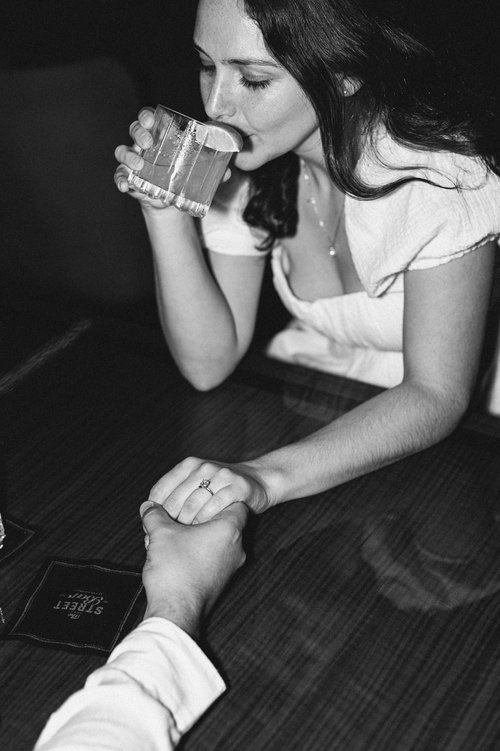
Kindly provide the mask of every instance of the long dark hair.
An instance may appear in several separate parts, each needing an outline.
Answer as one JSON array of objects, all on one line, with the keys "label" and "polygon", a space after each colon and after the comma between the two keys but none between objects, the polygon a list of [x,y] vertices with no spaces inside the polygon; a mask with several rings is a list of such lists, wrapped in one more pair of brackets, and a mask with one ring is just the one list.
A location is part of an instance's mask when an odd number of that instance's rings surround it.
[{"label": "long dark hair", "polygon": [[[363,184],[355,170],[361,142],[381,123],[398,142],[417,149],[444,151],[481,158],[489,169],[500,175],[500,123],[497,84],[490,67],[492,57],[480,57],[488,45],[488,24],[478,28],[476,18],[481,15],[481,0],[475,0],[469,19],[455,1],[447,8],[447,0],[335,0],[242,0],[243,9],[259,26],[268,49],[275,59],[294,77],[310,100],[317,114],[327,166],[332,180],[344,193],[363,199],[372,199],[388,193],[411,178],[405,177],[376,188]],[[248,224],[261,228],[268,234],[262,248],[271,247],[276,239],[295,234],[297,221],[297,183],[299,164],[295,154],[287,154],[250,173],[251,191],[244,217]],[[342,96],[342,80],[345,75],[362,83],[359,91],[351,97]]]}]

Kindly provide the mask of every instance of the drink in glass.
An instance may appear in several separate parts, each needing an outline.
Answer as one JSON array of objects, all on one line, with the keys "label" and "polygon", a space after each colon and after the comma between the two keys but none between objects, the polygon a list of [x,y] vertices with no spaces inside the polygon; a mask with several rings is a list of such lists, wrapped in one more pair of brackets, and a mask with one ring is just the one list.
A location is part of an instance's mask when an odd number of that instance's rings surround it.
[{"label": "drink in glass", "polygon": [[158,104],[155,113],[155,119],[152,131],[153,145],[141,153],[145,163],[141,170],[131,172],[128,179],[129,183],[136,189],[155,199],[159,199],[197,217],[205,216],[233,154],[241,149],[242,143],[241,136],[227,125],[212,122],[202,123]]}]

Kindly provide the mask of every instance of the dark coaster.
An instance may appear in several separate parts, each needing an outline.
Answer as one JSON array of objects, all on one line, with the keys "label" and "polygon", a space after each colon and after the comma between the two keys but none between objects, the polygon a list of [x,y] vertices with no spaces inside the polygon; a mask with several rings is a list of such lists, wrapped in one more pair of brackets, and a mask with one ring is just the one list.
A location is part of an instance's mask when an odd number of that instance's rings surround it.
[{"label": "dark coaster", "polygon": [[95,653],[109,653],[121,638],[132,626],[142,604],[139,598],[142,590],[141,573],[134,571],[117,569],[95,563],[51,559],[25,597],[25,604],[15,624],[5,637],[19,639],[46,646]]},{"label": "dark coaster", "polygon": [[0,549],[0,564],[21,550],[31,539],[35,533],[35,530],[23,526],[9,519],[4,518],[5,538]]}]

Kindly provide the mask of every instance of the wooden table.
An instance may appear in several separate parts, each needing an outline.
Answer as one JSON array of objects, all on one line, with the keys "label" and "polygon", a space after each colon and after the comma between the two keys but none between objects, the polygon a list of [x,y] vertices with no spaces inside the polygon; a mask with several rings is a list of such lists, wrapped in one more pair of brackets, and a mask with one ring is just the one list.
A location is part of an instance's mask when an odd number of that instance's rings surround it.
[{"label": "wooden table", "polygon": [[[227,692],[182,742],[187,751],[331,751],[478,750],[500,748],[500,595],[500,574],[493,517],[500,494],[500,421],[475,410],[446,442],[421,454],[317,496],[283,505],[251,520],[246,541],[249,561],[216,606],[203,635],[203,644],[229,684]],[[5,347],[2,378],[2,478],[5,513],[37,531],[25,548],[0,566],[1,604],[8,627],[42,563],[49,557],[105,561],[140,571],[144,553],[138,507],[154,481],[174,463],[189,454],[228,461],[251,457],[308,433],[378,392],[372,386],[273,362],[254,352],[224,385],[208,393],[197,393],[181,378],[154,328],[119,319],[3,304],[1,326]],[[106,658],[10,640],[0,642],[0,742],[2,751],[30,750],[47,717]],[[430,540],[438,572],[456,585],[440,586],[422,544]],[[465,552],[470,556],[457,564],[452,557]]]}]

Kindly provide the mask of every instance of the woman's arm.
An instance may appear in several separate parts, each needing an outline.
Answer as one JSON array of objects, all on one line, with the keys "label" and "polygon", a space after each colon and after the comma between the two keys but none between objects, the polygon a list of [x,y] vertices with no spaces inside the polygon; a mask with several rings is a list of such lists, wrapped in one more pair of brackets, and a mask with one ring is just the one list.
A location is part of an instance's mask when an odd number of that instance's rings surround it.
[{"label": "woman's arm", "polygon": [[[140,151],[151,144],[150,130],[154,120],[152,111],[144,108],[130,128],[130,134],[134,140],[134,146],[119,146],[115,152],[119,165],[115,173],[115,182],[120,192],[127,192],[140,202],[151,243],[153,254],[159,315],[168,346],[181,371],[194,386],[202,390],[216,386],[232,371],[248,348],[253,333],[265,260],[263,256],[232,256],[212,254],[212,270],[208,265],[199,238],[194,220],[187,214],[132,189],[127,180],[129,171],[142,169],[143,161]],[[230,179],[237,185],[240,177],[236,174]]]},{"label": "woman's arm", "polygon": [[157,302],[160,320],[167,344],[180,370],[197,389],[206,390],[219,384],[231,373],[247,350],[253,335],[265,262],[265,256],[235,256],[218,253],[208,253],[208,262],[202,250],[193,219],[175,209],[168,209],[173,215],[166,216],[167,212],[145,211],[145,219],[153,251]]},{"label": "woman's arm", "polygon": [[[315,494],[415,453],[441,440],[454,429],[467,408],[476,378],[490,293],[495,244],[491,243],[459,259],[428,270],[407,272],[405,280],[404,346],[405,375],[401,384],[378,395],[321,429],[297,442],[280,448],[254,460],[228,466],[189,458],[165,475],[152,489],[152,499],[163,503],[170,513],[186,523],[207,520],[219,509],[237,500],[243,501],[258,512],[278,503]],[[210,478],[213,494],[210,498],[204,489],[195,490],[202,478]]]}]

